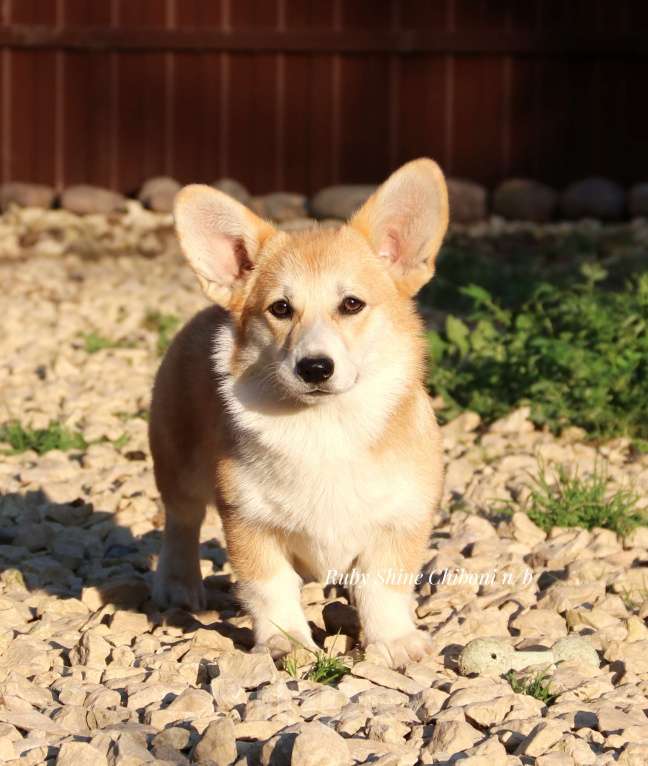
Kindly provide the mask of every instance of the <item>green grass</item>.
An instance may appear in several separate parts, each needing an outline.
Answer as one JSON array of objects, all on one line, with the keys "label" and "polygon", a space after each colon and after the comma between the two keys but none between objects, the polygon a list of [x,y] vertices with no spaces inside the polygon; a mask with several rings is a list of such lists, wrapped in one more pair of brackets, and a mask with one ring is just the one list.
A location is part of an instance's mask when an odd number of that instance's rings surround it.
[{"label": "green grass", "polygon": [[84,450],[89,446],[81,433],[67,429],[59,423],[53,421],[45,429],[33,429],[24,426],[17,421],[13,421],[0,425],[0,442],[8,442],[11,448],[11,454],[17,454],[32,449],[40,455],[52,450]]},{"label": "green grass", "polygon": [[512,670],[505,677],[510,684],[514,693],[525,694],[534,697],[549,706],[555,701],[556,696],[549,691],[549,682],[545,673],[540,673],[528,679],[518,679]]},{"label": "green grass", "polygon": [[[648,437],[648,300],[648,273],[634,275],[623,285],[604,285],[609,275],[599,264],[584,264],[577,277],[567,280],[520,282],[515,293],[495,296],[478,283],[456,288],[463,302],[455,305],[466,314],[448,313],[444,328],[427,334],[430,362],[428,384],[432,393],[442,395],[447,406],[438,414],[447,420],[468,409],[478,412],[486,424],[527,403],[534,423],[557,432],[570,424],[584,428],[592,439],[626,435],[643,445]],[[498,266],[494,260],[490,267],[497,273]]]},{"label": "green grass", "polygon": [[122,449],[130,440],[130,436],[124,433],[119,437],[111,442],[116,449]]},{"label": "green grass", "polygon": [[83,335],[84,349],[87,353],[92,354],[105,349],[122,348],[132,348],[132,343],[123,340],[117,341],[111,340],[95,332],[91,332]]},{"label": "green grass", "polygon": [[[637,526],[648,524],[648,515],[637,508],[638,495],[629,489],[619,489],[612,493],[608,492],[606,476],[599,470],[586,477],[570,471],[560,465],[551,476],[542,465],[537,476],[532,478],[529,485],[530,493],[521,508],[535,524],[547,532],[554,527],[580,527],[590,530],[596,527],[608,528],[623,537]],[[513,502],[504,504],[501,510],[515,510]]]},{"label": "green grass", "polygon": [[332,684],[338,682],[345,675],[351,671],[339,658],[331,656],[323,652],[317,654],[313,665],[306,674],[305,679],[324,684]]},{"label": "green grass", "polygon": [[[11,421],[0,425],[0,443],[8,443],[11,448],[5,452],[9,454],[18,454],[26,451],[32,450],[41,455],[53,450],[69,451],[74,450],[85,451],[93,442],[87,442],[82,433],[65,428],[62,424],[52,421],[47,428],[35,429],[25,426],[17,421]],[[99,439],[98,442],[111,442],[117,449],[121,449],[131,440],[127,434],[123,434],[119,437],[111,441],[106,438]]]},{"label": "green grass", "polygon": [[148,329],[158,333],[157,352],[161,356],[165,353],[181,323],[180,317],[170,314],[165,314],[155,310],[148,312],[145,319],[144,326]]},{"label": "green grass", "polygon": [[289,654],[283,660],[283,669],[292,677],[296,679],[300,678],[328,685],[338,682],[342,677],[350,672],[350,668],[342,662],[339,658],[331,656],[324,652],[317,653],[313,652],[314,662],[308,666],[305,673],[301,674],[301,667],[295,654]]},{"label": "green grass", "polygon": [[[293,651],[282,659],[282,667],[292,678],[308,680],[329,685],[338,682],[342,677],[350,672],[350,668],[338,657],[333,657],[331,652],[316,652],[307,647],[285,631],[279,627],[279,630],[288,638],[293,646]],[[308,663],[304,666],[300,664],[296,649],[301,649],[314,657],[314,661]],[[305,672],[301,671],[305,667]]]},{"label": "green grass", "polygon": [[116,412],[113,414],[123,422],[133,419],[141,419],[148,422],[149,418],[149,411],[146,409],[140,409],[134,412],[126,412],[122,411]]}]

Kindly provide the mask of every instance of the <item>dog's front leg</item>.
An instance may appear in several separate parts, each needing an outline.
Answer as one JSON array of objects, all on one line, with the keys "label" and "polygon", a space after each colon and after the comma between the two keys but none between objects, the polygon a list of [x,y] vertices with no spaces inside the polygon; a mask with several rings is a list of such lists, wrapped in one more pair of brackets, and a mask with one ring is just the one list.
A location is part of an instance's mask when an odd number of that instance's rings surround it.
[{"label": "dog's front leg", "polygon": [[224,520],[224,524],[228,553],[234,571],[238,579],[238,596],[253,618],[256,650],[269,649],[273,657],[277,658],[290,652],[295,642],[315,651],[317,650],[300,602],[301,579],[290,562],[285,546],[277,531],[252,524],[242,520],[230,513]]},{"label": "dog's front leg", "polygon": [[361,580],[353,588],[354,600],[363,630],[365,645],[373,644],[380,650],[392,667],[402,667],[410,661],[418,661],[430,651],[431,641],[428,634],[416,628],[413,618],[413,592],[414,582],[423,561],[425,546],[429,532],[429,525],[423,524],[419,529],[406,533],[395,530],[383,530],[375,536],[357,560],[356,567]]}]

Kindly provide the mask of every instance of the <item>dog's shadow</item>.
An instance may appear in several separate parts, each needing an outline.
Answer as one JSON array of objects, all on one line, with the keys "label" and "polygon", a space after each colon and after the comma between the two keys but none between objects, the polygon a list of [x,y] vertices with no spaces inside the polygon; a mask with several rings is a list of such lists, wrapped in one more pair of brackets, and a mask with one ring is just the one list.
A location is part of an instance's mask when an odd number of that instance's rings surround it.
[{"label": "dog's shadow", "polygon": [[[32,593],[39,591],[63,599],[75,598],[83,601],[91,614],[111,604],[116,609],[139,611],[146,614],[152,627],[169,625],[190,633],[201,627],[212,629],[232,639],[238,648],[249,649],[254,643],[251,629],[227,621],[243,615],[230,575],[219,573],[206,577],[207,610],[194,614],[178,608],[161,611],[150,597],[155,556],[159,550],[162,537],[162,513],[157,514],[153,530],[136,537],[129,528],[117,524],[113,513],[94,509],[92,504],[81,498],[65,503],[54,502],[44,490],[31,490],[24,493],[0,493],[0,579],[4,592],[22,601],[21,591]],[[201,558],[212,560],[216,572],[221,569],[227,558],[225,548],[215,540],[201,546]],[[112,609],[106,609],[104,619],[108,620]]]}]

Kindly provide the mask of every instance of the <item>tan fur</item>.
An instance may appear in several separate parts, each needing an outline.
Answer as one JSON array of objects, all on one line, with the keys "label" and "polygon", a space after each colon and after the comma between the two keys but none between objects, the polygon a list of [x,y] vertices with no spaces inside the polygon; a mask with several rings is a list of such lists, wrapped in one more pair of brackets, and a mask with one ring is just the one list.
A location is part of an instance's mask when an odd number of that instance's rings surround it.
[{"label": "tan fur", "polygon": [[[390,569],[416,573],[420,568],[442,487],[441,439],[425,388],[423,327],[410,297],[434,272],[434,259],[447,224],[447,197],[441,173],[432,160],[417,160],[397,171],[341,230],[317,229],[291,234],[278,232],[238,203],[207,187],[187,187],[179,196],[175,214],[181,243],[207,294],[228,304],[228,311],[215,306],[198,313],[175,338],[160,368],[153,391],[150,433],[156,480],[166,508],[166,530],[154,594],[162,605],[205,606],[199,566],[198,536],[206,504],[215,503],[221,513],[230,560],[238,579],[240,596],[254,615],[257,644],[277,654],[286,650],[283,631],[312,646],[311,634],[299,606],[299,575],[325,578],[328,571],[359,568],[371,576],[353,591],[366,639],[382,647],[394,666],[424,653],[428,639],[411,620],[410,587],[380,582]],[[323,352],[336,362],[334,374],[318,388],[297,379],[293,360]],[[347,294],[361,299],[367,306],[355,316],[341,313],[339,306]],[[289,319],[276,319],[267,308],[279,299],[288,299],[294,311]]]}]

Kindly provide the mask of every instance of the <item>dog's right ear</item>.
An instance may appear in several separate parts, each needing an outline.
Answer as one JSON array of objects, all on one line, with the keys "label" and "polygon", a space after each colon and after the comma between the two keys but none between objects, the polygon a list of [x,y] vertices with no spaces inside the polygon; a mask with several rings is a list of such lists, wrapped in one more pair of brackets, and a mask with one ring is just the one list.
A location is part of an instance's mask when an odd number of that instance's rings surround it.
[{"label": "dog's right ear", "polygon": [[256,258],[263,241],[275,231],[271,225],[258,217],[242,204],[225,194],[209,186],[196,184],[184,187],[177,195],[174,207],[175,224],[182,250],[198,278],[204,292],[212,300],[227,307],[236,286],[242,284],[254,266]]}]

